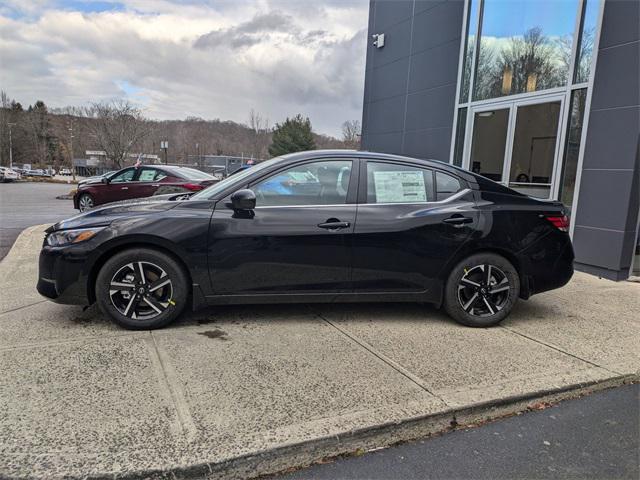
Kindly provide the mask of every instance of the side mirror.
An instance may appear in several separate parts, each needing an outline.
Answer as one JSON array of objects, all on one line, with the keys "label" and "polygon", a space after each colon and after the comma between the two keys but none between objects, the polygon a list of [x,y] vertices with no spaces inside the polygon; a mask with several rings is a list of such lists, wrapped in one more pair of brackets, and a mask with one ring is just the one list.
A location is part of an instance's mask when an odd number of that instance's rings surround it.
[{"label": "side mirror", "polygon": [[106,177],[102,177],[101,179],[101,183],[106,184],[108,184],[109,183],[109,179]]},{"label": "side mirror", "polygon": [[232,209],[238,211],[249,210],[253,210],[256,205],[256,198],[255,194],[252,190],[248,189],[237,190],[230,198],[231,202]]}]

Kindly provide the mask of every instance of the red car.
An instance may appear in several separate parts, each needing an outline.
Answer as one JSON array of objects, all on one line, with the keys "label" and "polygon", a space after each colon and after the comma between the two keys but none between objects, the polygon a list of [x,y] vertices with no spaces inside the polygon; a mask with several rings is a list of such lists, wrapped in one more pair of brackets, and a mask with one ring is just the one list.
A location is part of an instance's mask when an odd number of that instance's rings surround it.
[{"label": "red car", "polygon": [[209,174],[192,168],[173,166],[146,166],[142,166],[125,168],[105,177],[98,178],[80,183],[74,197],[74,207],[82,212],[99,205],[111,202],[162,194],[199,191],[216,182],[216,178]]}]

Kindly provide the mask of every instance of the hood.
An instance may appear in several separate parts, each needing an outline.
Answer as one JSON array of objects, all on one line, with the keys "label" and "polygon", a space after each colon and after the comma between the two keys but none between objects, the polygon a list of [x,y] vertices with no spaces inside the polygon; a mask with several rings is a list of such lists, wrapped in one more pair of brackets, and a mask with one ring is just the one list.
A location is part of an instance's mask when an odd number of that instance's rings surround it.
[{"label": "hood", "polygon": [[90,177],[79,181],[78,184],[79,185],[93,184],[97,184],[102,182],[102,176],[98,176],[100,177]]},{"label": "hood", "polygon": [[125,218],[143,217],[160,213],[174,208],[181,203],[181,200],[171,200],[182,195],[171,194],[154,197],[110,203],[104,206],[95,208],[65,220],[59,222],[47,229],[47,232],[63,229],[68,229],[107,225],[115,220]]}]

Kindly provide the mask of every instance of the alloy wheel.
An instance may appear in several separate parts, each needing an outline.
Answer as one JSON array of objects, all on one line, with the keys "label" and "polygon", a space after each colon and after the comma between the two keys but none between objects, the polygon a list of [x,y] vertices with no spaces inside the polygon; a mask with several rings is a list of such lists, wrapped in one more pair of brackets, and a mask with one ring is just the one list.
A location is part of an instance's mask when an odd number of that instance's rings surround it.
[{"label": "alloy wheel", "polygon": [[112,278],[109,287],[109,295],[113,306],[124,316],[136,320],[150,320],[160,315],[172,304],[173,288],[171,279],[162,268],[151,262],[138,261],[129,263],[118,270]]},{"label": "alloy wheel", "polygon": [[93,199],[88,195],[82,195],[79,201],[79,210],[82,212],[86,211],[92,208],[93,208],[94,204]]},{"label": "alloy wheel", "polygon": [[463,310],[472,316],[485,317],[493,315],[502,310],[508,301],[510,286],[509,279],[502,270],[495,266],[488,264],[483,264],[464,269],[464,274],[458,283],[458,300]]}]

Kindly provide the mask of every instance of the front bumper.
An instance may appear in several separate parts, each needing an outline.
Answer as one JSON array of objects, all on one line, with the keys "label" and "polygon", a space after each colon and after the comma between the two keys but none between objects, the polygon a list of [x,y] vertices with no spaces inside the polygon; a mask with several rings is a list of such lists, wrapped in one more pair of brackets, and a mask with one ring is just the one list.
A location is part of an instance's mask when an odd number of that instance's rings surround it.
[{"label": "front bumper", "polygon": [[39,262],[39,271],[37,289],[39,293],[57,303],[68,304],[88,305],[90,302],[87,289],[88,281],[88,273],[86,269],[88,254],[87,250],[78,246],[68,247],[51,247],[44,245],[40,253]]}]

